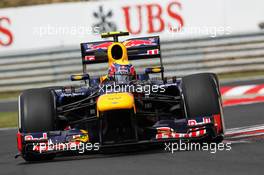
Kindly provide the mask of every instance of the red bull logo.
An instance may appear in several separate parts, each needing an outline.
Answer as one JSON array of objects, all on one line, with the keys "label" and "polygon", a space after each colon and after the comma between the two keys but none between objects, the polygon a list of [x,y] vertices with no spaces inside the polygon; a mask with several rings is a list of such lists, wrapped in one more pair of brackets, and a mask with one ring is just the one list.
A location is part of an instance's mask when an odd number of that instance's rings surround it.
[{"label": "red bull logo", "polygon": [[[144,40],[131,40],[125,41],[123,42],[124,46],[128,48],[131,47],[139,46],[144,45],[156,45],[155,40],[152,38]],[[107,50],[109,46],[113,44],[113,42],[104,42],[106,43],[94,44],[87,44],[87,49],[86,51],[102,49],[105,50]]]},{"label": "red bull logo", "polygon": [[88,44],[88,50],[93,50],[102,49],[106,50],[113,42],[104,42],[106,43],[96,44]]},{"label": "red bull logo", "polygon": [[47,140],[48,139],[47,134],[48,133],[42,133],[42,137],[38,138],[40,137],[33,137],[33,135],[27,135],[24,137],[25,141],[30,141],[43,140]]},{"label": "red bull logo", "polygon": [[156,43],[154,41],[150,40],[131,40],[123,42],[124,45],[128,48],[128,47],[132,47],[144,45],[155,45]]},{"label": "red bull logo", "polygon": [[203,121],[202,122],[198,122],[195,120],[188,120],[188,126],[193,126],[205,124],[211,123],[211,119],[208,117],[203,117]]}]

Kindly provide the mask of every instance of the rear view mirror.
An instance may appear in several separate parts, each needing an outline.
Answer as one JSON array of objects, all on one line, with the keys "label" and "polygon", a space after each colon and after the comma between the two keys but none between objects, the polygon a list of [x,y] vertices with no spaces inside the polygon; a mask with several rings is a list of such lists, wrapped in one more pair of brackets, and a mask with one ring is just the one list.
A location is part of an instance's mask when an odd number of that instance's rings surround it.
[{"label": "rear view mirror", "polygon": [[89,74],[74,74],[76,75],[71,75],[71,81],[78,81],[85,80],[89,80]]}]

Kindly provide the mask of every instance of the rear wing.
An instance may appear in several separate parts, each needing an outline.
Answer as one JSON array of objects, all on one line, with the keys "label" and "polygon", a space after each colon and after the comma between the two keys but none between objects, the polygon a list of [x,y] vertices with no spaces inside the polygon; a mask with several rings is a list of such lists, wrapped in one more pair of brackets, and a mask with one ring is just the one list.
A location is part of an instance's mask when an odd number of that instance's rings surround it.
[{"label": "rear wing", "polygon": [[[152,36],[150,37],[134,38],[126,40],[122,42],[127,49],[128,57],[129,60],[136,60],[143,59],[158,58],[160,59],[161,67],[162,65],[161,53],[160,48],[160,41],[159,36]],[[82,62],[84,64],[82,65],[99,63],[104,63],[108,62],[107,51],[108,46],[109,46],[115,41],[111,40],[107,40],[109,41],[90,42],[86,43],[81,43]]]}]

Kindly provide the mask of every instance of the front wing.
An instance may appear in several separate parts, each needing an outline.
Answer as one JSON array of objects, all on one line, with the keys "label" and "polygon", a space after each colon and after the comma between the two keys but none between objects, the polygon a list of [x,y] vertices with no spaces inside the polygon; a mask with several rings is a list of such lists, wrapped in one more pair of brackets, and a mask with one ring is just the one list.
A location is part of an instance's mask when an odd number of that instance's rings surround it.
[{"label": "front wing", "polygon": [[89,134],[87,131],[73,128],[74,129],[69,128],[63,131],[35,132],[37,133],[17,133],[17,139],[18,149],[21,154],[33,153],[38,154],[47,154],[51,153],[72,152],[82,153],[93,152],[99,152],[104,151],[105,148],[110,148],[131,146],[138,145],[151,145],[160,144],[166,142],[170,142],[185,141],[190,142],[195,141],[205,141],[209,138],[214,138],[220,135],[224,136],[223,135],[223,129],[220,124],[221,117],[219,114],[206,117],[197,117],[196,119],[188,120],[188,125],[187,123],[188,131],[185,133],[174,132],[173,128],[168,127],[158,126],[152,127],[155,132],[151,139],[147,140],[139,140],[128,142],[117,143],[111,144],[105,144],[103,145],[96,141],[89,138]]}]

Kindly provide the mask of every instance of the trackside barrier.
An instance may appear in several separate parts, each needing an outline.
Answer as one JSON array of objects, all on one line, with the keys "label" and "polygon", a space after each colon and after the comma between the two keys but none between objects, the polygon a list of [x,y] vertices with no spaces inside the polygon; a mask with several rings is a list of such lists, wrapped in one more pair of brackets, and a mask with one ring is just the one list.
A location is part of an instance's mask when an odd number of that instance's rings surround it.
[{"label": "trackside barrier", "polygon": [[[171,76],[175,75],[179,76],[202,72],[229,73],[243,71],[247,71],[264,70],[264,32],[259,32],[255,33],[243,34],[223,36],[215,38],[206,38],[184,39],[166,42],[164,40],[161,45],[164,66],[166,76]],[[81,56],[79,46],[71,46],[73,47],[51,48],[35,51],[27,51],[16,53],[10,53],[0,54],[0,91],[14,91],[37,87],[63,85],[70,85],[69,76],[74,73],[79,73],[82,71],[81,62]],[[107,71],[106,64],[87,66],[91,75],[104,75]],[[143,67],[148,67],[155,64],[154,60],[143,60],[133,62],[138,72],[143,71]]]}]

